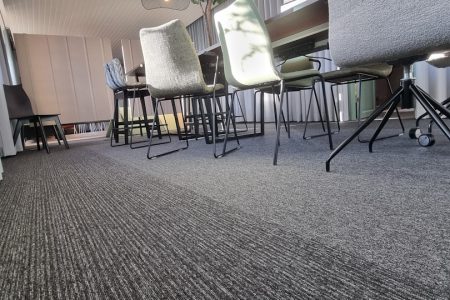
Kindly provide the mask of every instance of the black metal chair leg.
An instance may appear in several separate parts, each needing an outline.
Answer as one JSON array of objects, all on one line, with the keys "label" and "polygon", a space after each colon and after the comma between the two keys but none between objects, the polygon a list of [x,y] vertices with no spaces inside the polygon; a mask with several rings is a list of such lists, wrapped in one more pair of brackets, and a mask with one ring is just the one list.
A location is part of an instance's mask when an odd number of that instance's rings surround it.
[{"label": "black metal chair leg", "polygon": [[40,132],[42,136],[43,144],[43,146],[48,154],[50,153],[46,137],[44,125],[40,117],[38,115],[38,123],[40,128]]},{"label": "black metal chair leg", "polygon": [[69,145],[65,136],[63,128],[59,119],[59,117],[56,117],[55,121],[57,128],[59,132],[60,137],[61,137],[66,148],[69,149]]},{"label": "black metal chair leg", "polygon": [[56,125],[52,125],[52,130],[55,137],[58,143],[58,145],[61,145],[61,141],[57,130],[56,129]]},{"label": "black metal chair leg", "polygon": [[[312,101],[313,91],[315,91],[315,87],[313,85],[313,87],[310,94],[310,99],[307,112],[305,123],[305,126],[303,135],[303,139],[310,139],[310,137],[306,137],[306,133],[309,121],[309,117]],[[325,130],[325,128],[322,129]],[[323,127],[323,124],[322,125]]]},{"label": "black metal chair leg", "polygon": [[[185,119],[183,116],[183,121],[184,129],[186,134],[185,143],[186,141],[186,146],[181,147],[161,153],[155,155],[151,155],[151,147],[154,146],[163,144],[170,143],[171,139],[170,137],[170,133],[168,132],[169,138],[169,142],[163,142],[152,144],[154,134],[153,133],[155,128],[156,122],[156,118],[153,118],[148,147],[147,154],[147,159],[152,159],[163,156],[182,150],[189,148],[189,142],[187,137],[187,133]],[[177,130],[177,134],[180,140],[182,140],[178,116],[174,99],[170,99],[172,106],[175,123]],[[161,101],[157,99],[155,101],[155,110],[154,112],[156,116],[158,113],[158,104],[160,105],[162,111]],[[165,120],[165,125],[169,132],[167,121]],[[180,106],[181,104],[182,99],[180,97]],[[165,114],[163,112],[163,117],[165,118]]]},{"label": "black metal chair leg", "polygon": [[[396,115],[397,113],[398,118],[401,128],[401,132],[397,134],[390,135],[379,137],[377,137],[374,141],[382,140],[390,138],[402,136],[404,134],[405,130],[405,128],[403,122],[401,118],[400,113],[397,107],[395,107]],[[390,91],[392,96],[393,91],[392,88],[392,87],[388,78],[386,78],[386,81],[388,85]],[[371,141],[372,139],[372,138],[368,140],[360,139],[360,137],[358,137],[358,141],[362,143],[367,143]],[[369,150],[370,149],[373,147],[369,146]]]},{"label": "black metal chair leg", "polygon": [[253,130],[255,135],[256,133],[256,95],[258,92],[261,93],[263,93],[257,90],[255,90],[253,100]]},{"label": "black metal chair leg", "polygon": [[330,150],[333,150],[334,146],[333,147],[332,135],[329,117],[328,107],[326,94],[325,83],[324,79],[321,75],[320,78],[322,88],[324,105],[325,114],[327,129]]},{"label": "black metal chair leg", "polygon": [[[235,101],[234,100],[234,96],[231,100],[231,107],[228,103],[228,98],[226,95],[226,103],[227,115],[225,137],[223,145],[223,152],[222,150],[223,156],[240,148],[240,143],[237,134],[236,126],[234,118],[234,105]],[[229,131],[230,123],[234,124],[233,125],[234,135],[238,146],[230,150],[226,150],[227,143]],[[234,95],[237,96],[237,93]]]},{"label": "black metal chair leg", "polygon": [[[14,147],[16,143],[23,126],[23,121],[18,119],[15,126],[13,136]],[[36,124],[36,123],[37,122],[33,123]],[[37,130],[36,133],[37,135]]]},{"label": "black metal chair leg", "polygon": [[398,101],[394,101],[389,108],[386,114],[377,128],[375,132],[369,142],[369,152],[372,152],[373,150],[373,144],[376,139],[377,141],[377,138],[379,134],[384,127],[386,123],[387,123],[393,112],[397,106],[400,100],[399,98]]},{"label": "black metal chair leg", "polygon": [[335,133],[341,132],[340,131],[340,118],[338,110],[338,105],[336,104],[336,100],[334,96],[333,87],[334,86],[331,86],[332,102],[333,105],[336,118],[337,127],[337,131]]},{"label": "black metal chair leg", "polygon": [[277,126],[276,127],[277,131],[277,135],[276,137],[274,154],[273,159],[273,165],[277,165],[277,161],[279,148],[280,144],[280,124],[282,112],[282,108],[284,97],[284,88],[285,90],[284,80],[281,80],[280,85],[280,104],[279,102],[280,107]]},{"label": "black metal chair leg", "polygon": [[41,148],[40,146],[39,135],[40,135],[39,131],[38,122],[36,121],[33,122],[34,125],[36,138],[37,149],[39,152]]},{"label": "black metal chair leg", "polygon": [[398,89],[392,97],[382,105],[379,106],[364,123],[361,124],[358,128],[351,136],[346,139],[331,153],[329,157],[326,161],[326,171],[329,172],[330,170],[330,164],[332,159],[339,153],[353,140],[368,126],[388,107],[394,102],[399,101],[399,97],[403,94],[403,87],[399,87]]}]

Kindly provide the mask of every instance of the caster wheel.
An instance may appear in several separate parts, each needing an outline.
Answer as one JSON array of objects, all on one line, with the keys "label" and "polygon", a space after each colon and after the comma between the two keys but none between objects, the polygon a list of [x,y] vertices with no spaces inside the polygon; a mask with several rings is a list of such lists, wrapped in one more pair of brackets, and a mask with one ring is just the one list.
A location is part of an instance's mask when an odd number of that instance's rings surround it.
[{"label": "caster wheel", "polygon": [[412,139],[418,139],[421,134],[422,134],[421,129],[416,127],[417,128],[411,128],[409,131],[409,137]]},{"label": "caster wheel", "polygon": [[426,133],[428,134],[423,134],[418,137],[418,143],[423,147],[428,147],[434,145],[435,141],[435,140],[432,134]]}]

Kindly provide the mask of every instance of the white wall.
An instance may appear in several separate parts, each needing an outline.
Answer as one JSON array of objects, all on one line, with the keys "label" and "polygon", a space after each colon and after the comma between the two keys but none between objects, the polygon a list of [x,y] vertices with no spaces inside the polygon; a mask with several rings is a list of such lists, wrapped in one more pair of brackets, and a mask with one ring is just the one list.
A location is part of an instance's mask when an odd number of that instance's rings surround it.
[{"label": "white wall", "polygon": [[112,59],[111,44],[109,39],[75,37],[15,34],[15,38],[18,61],[22,82],[24,88],[30,98],[35,113],[44,114],[60,113],[61,123],[86,123],[111,119],[113,111],[113,98],[112,91],[106,86],[103,68],[103,64]]}]

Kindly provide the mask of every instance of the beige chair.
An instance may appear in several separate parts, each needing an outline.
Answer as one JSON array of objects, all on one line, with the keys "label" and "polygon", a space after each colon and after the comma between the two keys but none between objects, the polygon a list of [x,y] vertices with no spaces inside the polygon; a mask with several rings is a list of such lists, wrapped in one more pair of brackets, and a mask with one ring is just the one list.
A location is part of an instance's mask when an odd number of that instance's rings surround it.
[{"label": "beige chair", "polygon": [[[214,18],[216,27],[223,53],[225,77],[228,83],[238,89],[233,94],[233,98],[238,90],[245,90],[253,88],[272,87],[279,86],[280,94],[280,100],[279,107],[283,107],[285,90],[288,85],[299,80],[314,78],[321,81],[324,97],[325,95],[325,87],[323,79],[319,71],[311,69],[285,73],[279,73],[275,68],[271,42],[264,22],[259,14],[258,10],[253,0],[237,0],[226,8],[216,13]],[[280,126],[282,109],[279,109],[277,121],[277,134],[273,159],[273,165],[277,164],[278,151],[280,138]],[[329,119],[326,113],[326,119],[330,149],[334,148],[333,147]],[[325,99],[325,111],[328,112],[327,103]]]},{"label": "beige chair", "polygon": [[[144,58],[146,74],[146,84],[151,96],[156,99],[155,111],[155,115],[158,115],[159,105],[161,101],[170,101],[173,111],[173,115],[177,116],[177,110],[175,100],[179,100],[180,106],[183,97],[195,98],[202,97],[211,97],[215,98],[216,91],[223,89],[223,85],[215,84],[209,85],[205,83],[199,60],[189,35],[182,22],[178,20],[174,20],[160,26],[152,28],[145,28],[140,30],[140,39]],[[185,136],[185,145],[176,149],[167,151],[156,155],[151,153],[153,136],[153,130],[151,130],[147,156],[150,159],[188,148],[189,144],[187,136]],[[175,120],[178,138],[183,139],[181,129],[187,135],[187,128],[184,116],[182,129],[177,118]],[[155,128],[155,121],[154,119],[151,129]]]}]

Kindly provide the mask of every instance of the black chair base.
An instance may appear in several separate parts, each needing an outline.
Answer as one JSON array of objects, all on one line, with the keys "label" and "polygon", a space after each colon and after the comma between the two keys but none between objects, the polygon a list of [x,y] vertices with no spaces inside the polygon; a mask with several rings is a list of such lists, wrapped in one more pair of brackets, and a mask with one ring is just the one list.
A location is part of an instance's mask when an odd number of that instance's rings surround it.
[{"label": "black chair base", "polygon": [[[432,146],[434,143],[434,138],[432,134],[433,127],[434,121],[433,119],[430,120],[427,127],[427,133],[423,133],[420,128],[420,121],[426,117],[429,117],[429,113],[425,112],[416,119],[416,123],[414,128],[409,129],[409,137],[412,139],[417,139],[420,145],[425,147]],[[447,99],[441,103],[446,109],[450,109],[450,98]]]},{"label": "black chair base", "polygon": [[450,111],[443,105],[435,100],[420,88],[414,84],[412,79],[407,78],[402,80],[402,85],[393,95],[389,100],[375,110],[371,115],[352,135],[341,143],[330,155],[326,162],[326,171],[329,172],[331,160],[349,144],[354,139],[368,126],[386,109],[388,110],[369,142],[369,151],[372,152],[373,148],[373,143],[376,139],[397,106],[403,98],[408,99],[413,95],[424,108],[427,113],[433,121],[450,141],[450,129],[441,118],[442,115],[450,119]]}]

